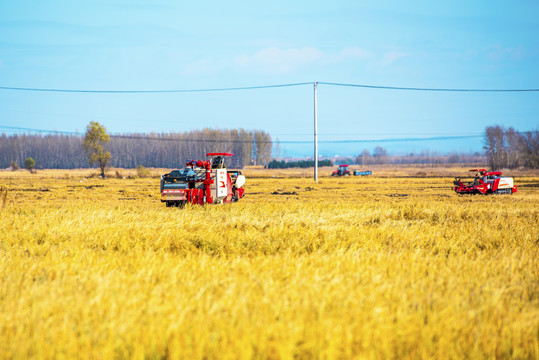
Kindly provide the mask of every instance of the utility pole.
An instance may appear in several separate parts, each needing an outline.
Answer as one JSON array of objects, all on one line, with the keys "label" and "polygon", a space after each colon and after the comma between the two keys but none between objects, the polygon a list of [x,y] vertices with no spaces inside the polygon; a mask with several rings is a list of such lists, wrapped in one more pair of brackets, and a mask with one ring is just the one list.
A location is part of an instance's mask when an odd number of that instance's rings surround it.
[{"label": "utility pole", "polygon": [[318,140],[317,119],[317,82],[314,82],[314,159],[315,163],[314,168],[314,181],[317,182],[318,180]]}]

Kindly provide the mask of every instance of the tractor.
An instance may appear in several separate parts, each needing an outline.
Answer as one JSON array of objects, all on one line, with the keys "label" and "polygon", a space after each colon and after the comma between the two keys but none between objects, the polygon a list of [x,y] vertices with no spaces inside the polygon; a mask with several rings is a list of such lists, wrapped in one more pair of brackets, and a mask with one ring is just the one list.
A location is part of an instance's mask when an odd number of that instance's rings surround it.
[{"label": "tractor", "polygon": [[489,172],[485,169],[472,169],[468,171],[475,173],[475,176],[470,176],[466,178],[461,178],[459,177],[455,178],[453,190],[459,194],[512,194],[517,192],[517,186],[513,184],[513,177],[502,176],[502,172],[494,171]]},{"label": "tractor", "polygon": [[331,176],[350,176],[351,174],[349,169],[349,165],[342,164],[344,165],[339,165],[339,167],[337,170],[333,171]]},{"label": "tractor", "polygon": [[241,171],[235,170],[227,170],[225,162],[225,157],[235,155],[228,153],[208,153],[209,160],[191,160],[186,163],[186,167],[182,169],[172,170],[170,173],[161,175],[160,189],[161,195],[161,202],[165,202],[167,207],[183,207],[188,203],[195,205],[214,204],[225,204],[240,200],[244,195],[244,190],[245,178]]}]

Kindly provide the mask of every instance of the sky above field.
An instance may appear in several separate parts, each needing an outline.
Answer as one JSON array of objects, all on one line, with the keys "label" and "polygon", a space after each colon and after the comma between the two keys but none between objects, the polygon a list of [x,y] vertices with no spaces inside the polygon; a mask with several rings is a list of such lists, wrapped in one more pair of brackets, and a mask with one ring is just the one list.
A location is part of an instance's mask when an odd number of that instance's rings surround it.
[{"label": "sky above field", "polygon": [[[104,124],[110,133],[174,132],[205,128],[231,128],[262,129],[281,141],[282,156],[313,156],[313,82],[323,82],[403,87],[467,89],[539,89],[539,2],[534,0],[514,1],[336,1],[332,2],[292,1],[257,2],[96,0],[92,1],[0,1],[0,87],[79,90],[192,90],[304,83],[296,86],[227,91],[160,93],[83,93],[28,91],[0,89],[0,133],[26,132],[30,129],[82,132],[91,120]],[[380,145],[396,155],[427,150],[445,153],[453,151],[482,151],[482,134],[488,125],[501,125],[523,131],[538,129],[539,92],[431,92],[390,90],[318,84],[318,126],[321,155],[354,155]],[[437,138],[425,142],[417,138]]]}]

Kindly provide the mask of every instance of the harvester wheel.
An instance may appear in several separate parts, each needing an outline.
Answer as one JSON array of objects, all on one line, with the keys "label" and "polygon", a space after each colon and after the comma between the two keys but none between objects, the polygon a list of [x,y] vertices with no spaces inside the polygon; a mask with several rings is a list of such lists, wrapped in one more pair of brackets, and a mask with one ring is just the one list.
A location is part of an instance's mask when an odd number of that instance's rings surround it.
[{"label": "harvester wheel", "polygon": [[172,207],[173,205],[173,203],[169,201],[166,201],[166,207]]}]

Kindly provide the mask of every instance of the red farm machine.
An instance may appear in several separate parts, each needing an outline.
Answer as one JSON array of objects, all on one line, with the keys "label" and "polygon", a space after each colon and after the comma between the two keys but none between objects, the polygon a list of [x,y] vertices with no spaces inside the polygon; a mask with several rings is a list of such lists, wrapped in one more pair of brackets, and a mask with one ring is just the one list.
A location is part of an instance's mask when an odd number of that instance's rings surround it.
[{"label": "red farm machine", "polygon": [[349,169],[349,165],[343,164],[344,165],[339,165],[338,169],[334,171],[333,171],[331,176],[350,176],[351,174]]},{"label": "red farm machine", "polygon": [[[350,176],[352,173],[349,169],[349,165],[343,164],[344,165],[339,165],[338,169],[334,171],[333,171],[331,176]],[[355,170],[353,173],[354,176],[361,176],[372,175],[372,171],[368,170],[366,171],[362,171]]]},{"label": "red farm machine", "polygon": [[223,204],[237,201],[243,197],[245,178],[239,170],[227,170],[224,160],[226,156],[233,156],[233,154],[225,153],[208,153],[209,160],[193,160],[186,162],[186,168],[174,170],[167,174],[161,176],[160,190],[161,192],[161,201],[166,203],[167,207],[177,206],[182,207],[187,203],[203,205],[206,204]]},{"label": "red farm machine", "polygon": [[474,172],[476,176],[470,176],[466,178],[455,178],[453,190],[460,194],[511,194],[517,192],[517,186],[514,185],[512,177],[502,176],[502,173],[498,171],[489,172],[484,169],[471,169],[470,172]]}]

